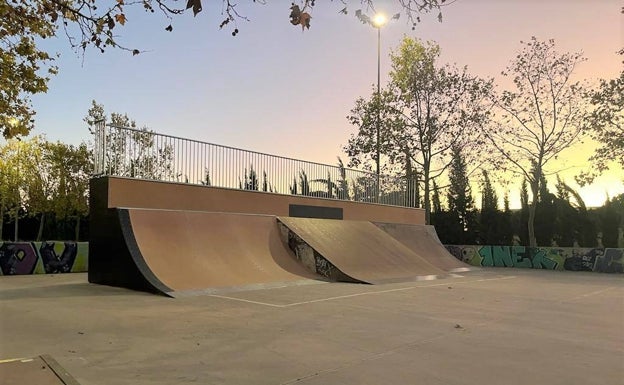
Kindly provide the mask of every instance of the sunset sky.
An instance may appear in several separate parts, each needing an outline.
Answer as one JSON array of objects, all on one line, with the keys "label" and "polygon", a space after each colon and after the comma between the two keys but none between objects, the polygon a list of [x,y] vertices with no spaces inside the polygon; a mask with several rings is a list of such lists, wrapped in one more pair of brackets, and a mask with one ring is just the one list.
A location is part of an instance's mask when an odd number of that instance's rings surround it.
[{"label": "sunset sky", "polygon": [[[57,63],[61,71],[50,83],[49,93],[32,98],[37,112],[35,134],[45,134],[47,138],[76,144],[90,138],[83,119],[93,98],[103,104],[108,112],[124,112],[156,132],[335,165],[337,155],[346,160],[341,148],[356,130],[345,118],[359,96],[369,96],[377,75],[377,32],[371,27],[360,23],[353,15],[360,2],[351,0],[349,16],[340,14],[341,1],[317,1],[310,30],[302,31],[288,22],[290,0],[267,0],[267,5],[253,4],[251,0],[240,0],[238,10],[251,21],[239,21],[239,36],[232,37],[229,30],[219,30],[221,1],[204,1],[204,11],[194,18],[191,13],[173,19],[173,33],[164,31],[169,21],[157,14],[146,14],[140,9],[127,13],[127,25],[116,30],[122,44],[147,51],[134,57],[127,52],[111,50],[103,54],[89,49],[83,57],[72,51],[62,32],[58,38],[46,42],[46,49],[61,53]],[[520,49],[520,41],[536,36],[540,40],[554,38],[559,52],[583,51],[588,60],[578,68],[575,79],[593,82],[600,78],[615,78],[622,68],[622,58],[615,53],[624,46],[624,16],[620,12],[622,0],[459,0],[443,9],[443,22],[438,24],[435,15],[426,16],[413,32],[404,17],[382,28],[382,88],[387,79],[390,49],[397,47],[404,35],[436,41],[442,49],[442,62],[466,65],[471,73],[484,77],[495,77],[501,89],[510,85],[501,80],[500,73]],[[607,193],[611,196],[624,192],[624,172],[615,166],[592,186],[580,190],[588,206],[602,205]],[[572,177],[580,171],[592,151],[587,146],[564,155],[563,178],[575,187]],[[399,11],[396,0],[375,0],[377,10],[391,15]],[[511,196],[513,205],[517,205],[518,187],[512,187]]]}]

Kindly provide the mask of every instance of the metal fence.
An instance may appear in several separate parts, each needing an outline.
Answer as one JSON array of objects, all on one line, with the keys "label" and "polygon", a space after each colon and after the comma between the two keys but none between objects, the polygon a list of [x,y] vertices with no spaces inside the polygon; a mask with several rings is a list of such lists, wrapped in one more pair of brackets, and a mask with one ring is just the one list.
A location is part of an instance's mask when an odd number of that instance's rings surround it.
[{"label": "metal fence", "polygon": [[417,182],[398,177],[380,176],[378,190],[376,174],[347,168],[305,161],[240,149],[125,127],[113,125],[100,121],[95,124],[94,157],[94,174],[211,186],[225,188],[253,190],[279,194],[289,194],[384,204],[409,207],[415,207]]}]

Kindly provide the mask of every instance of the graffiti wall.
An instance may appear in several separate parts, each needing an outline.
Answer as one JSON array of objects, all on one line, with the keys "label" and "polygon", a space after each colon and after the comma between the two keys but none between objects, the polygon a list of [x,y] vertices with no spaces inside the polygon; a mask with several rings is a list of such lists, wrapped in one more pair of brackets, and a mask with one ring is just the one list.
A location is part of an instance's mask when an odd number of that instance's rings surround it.
[{"label": "graffiti wall", "polygon": [[622,273],[624,269],[624,249],[579,248],[543,247],[534,248],[522,246],[492,246],[470,245],[446,245],[447,250],[457,258],[473,266],[496,267],[510,267],[578,271],[591,271],[609,273]]},{"label": "graffiti wall", "polygon": [[81,272],[86,272],[88,267],[88,242],[68,242],[48,241],[46,242],[0,242],[0,275],[54,274],[58,273]]}]

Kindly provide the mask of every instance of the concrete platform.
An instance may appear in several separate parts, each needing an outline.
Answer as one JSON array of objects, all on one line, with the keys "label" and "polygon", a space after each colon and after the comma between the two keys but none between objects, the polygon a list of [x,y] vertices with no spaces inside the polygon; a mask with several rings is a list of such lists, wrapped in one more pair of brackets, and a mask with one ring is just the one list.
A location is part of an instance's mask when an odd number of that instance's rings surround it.
[{"label": "concrete platform", "polygon": [[448,279],[372,286],[356,284],[321,284],[224,293],[174,299],[118,288],[88,284],[86,274],[0,277],[0,360],[51,354],[81,385],[152,384],[429,384],[573,384],[624,385],[624,281],[621,275],[505,269],[487,269]]}]

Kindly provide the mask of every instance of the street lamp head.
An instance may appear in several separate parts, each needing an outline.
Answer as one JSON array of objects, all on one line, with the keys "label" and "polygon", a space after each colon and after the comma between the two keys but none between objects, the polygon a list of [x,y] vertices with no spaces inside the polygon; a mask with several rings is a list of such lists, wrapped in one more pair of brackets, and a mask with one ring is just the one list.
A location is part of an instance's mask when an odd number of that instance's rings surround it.
[{"label": "street lamp head", "polygon": [[373,21],[373,26],[377,28],[380,28],[387,23],[387,19],[385,15],[381,13],[377,13],[373,18],[372,23]]}]

